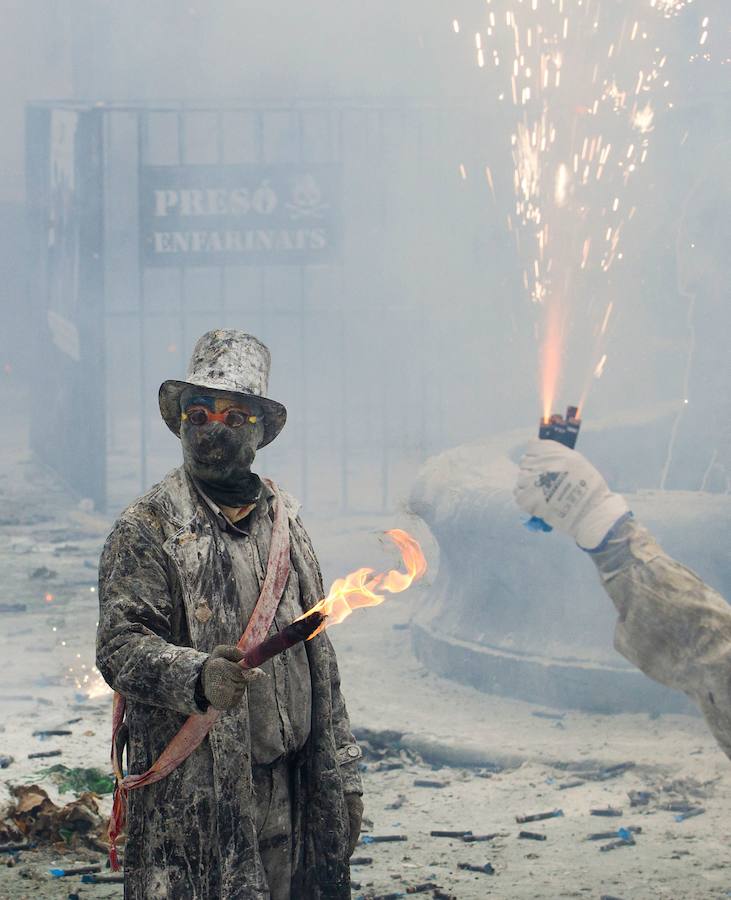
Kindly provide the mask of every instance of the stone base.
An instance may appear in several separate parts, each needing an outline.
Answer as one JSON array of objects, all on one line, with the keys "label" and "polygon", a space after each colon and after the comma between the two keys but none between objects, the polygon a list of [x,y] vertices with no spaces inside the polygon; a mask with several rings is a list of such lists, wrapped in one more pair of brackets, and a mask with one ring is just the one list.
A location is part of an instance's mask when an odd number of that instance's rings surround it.
[{"label": "stone base", "polygon": [[416,657],[433,672],[488,693],[511,697],[540,705],[561,708],[572,708],[594,713],[697,714],[697,709],[685,695],[656,684],[636,669],[613,667],[589,662],[567,661],[509,652],[439,634],[425,623],[412,623],[412,644]]}]

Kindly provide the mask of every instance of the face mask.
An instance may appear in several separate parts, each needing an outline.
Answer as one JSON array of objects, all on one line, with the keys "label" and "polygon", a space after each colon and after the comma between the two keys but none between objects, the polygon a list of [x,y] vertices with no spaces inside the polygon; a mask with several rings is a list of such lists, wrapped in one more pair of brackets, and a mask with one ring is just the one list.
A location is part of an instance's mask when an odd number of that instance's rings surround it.
[{"label": "face mask", "polygon": [[249,505],[257,499],[261,489],[260,479],[250,470],[264,430],[263,421],[258,408],[235,395],[204,393],[199,389],[188,388],[181,396],[181,425],[180,434],[186,470],[201,484],[206,494],[217,503],[232,507]]}]

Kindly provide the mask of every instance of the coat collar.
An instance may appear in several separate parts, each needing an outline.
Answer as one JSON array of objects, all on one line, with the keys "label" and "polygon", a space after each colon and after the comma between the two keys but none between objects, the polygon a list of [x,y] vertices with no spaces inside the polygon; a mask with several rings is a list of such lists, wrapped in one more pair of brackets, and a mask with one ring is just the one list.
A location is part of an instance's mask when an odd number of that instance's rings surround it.
[{"label": "coat collar", "polygon": [[198,518],[207,519],[201,499],[184,467],[180,466],[167,474],[164,478],[148,495],[149,502],[159,513],[163,519],[180,528],[189,524],[193,520]]},{"label": "coat collar", "polygon": [[190,480],[200,498],[210,510],[220,530],[242,535],[249,535],[256,519],[260,516],[268,513],[275,496],[273,490],[262,480],[261,489],[257,500],[246,517],[235,523],[230,521],[216,502],[206,494],[200,483],[191,476]]}]

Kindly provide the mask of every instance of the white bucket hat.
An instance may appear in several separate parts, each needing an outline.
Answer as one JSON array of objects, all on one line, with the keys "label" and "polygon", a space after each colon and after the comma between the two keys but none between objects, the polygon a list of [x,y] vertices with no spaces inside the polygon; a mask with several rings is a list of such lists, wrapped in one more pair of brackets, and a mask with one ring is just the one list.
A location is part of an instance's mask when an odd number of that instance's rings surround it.
[{"label": "white bucket hat", "polygon": [[254,336],[238,330],[214,330],[206,333],[197,341],[192,354],[185,381],[167,380],[159,388],[159,407],[165,423],[176,436],[180,436],[181,417],[180,396],[187,387],[200,387],[209,390],[240,394],[242,398],[255,400],[263,410],[264,434],[259,447],[269,444],[281,431],[286,421],[287,411],[283,405],[266,397],[271,360],[269,349]]}]

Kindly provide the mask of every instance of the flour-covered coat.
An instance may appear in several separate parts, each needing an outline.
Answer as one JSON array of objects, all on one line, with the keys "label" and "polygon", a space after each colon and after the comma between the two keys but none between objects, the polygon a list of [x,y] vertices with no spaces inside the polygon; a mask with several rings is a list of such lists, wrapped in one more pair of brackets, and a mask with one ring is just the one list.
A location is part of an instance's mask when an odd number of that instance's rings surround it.
[{"label": "flour-covered coat", "polygon": [[[215,645],[236,643],[241,634],[224,634],[213,617],[194,615],[203,604],[215,610],[216,604],[236,605],[236,587],[229,556],[204,504],[181,466],[124,511],[114,527],[101,554],[99,586],[100,615],[97,638],[97,665],[109,685],[127,697],[130,774],[145,772],[189,716],[201,713],[193,696],[202,664]],[[252,794],[250,733],[245,699],[242,706],[222,715],[200,747],[163,781],[130,792],[125,853],[125,897],[129,900],[265,900],[269,896],[257,845]],[[324,632],[306,644],[312,683],[312,731],[294,775],[293,796],[295,839],[304,850],[299,882],[292,895],[303,900],[350,899],[346,793],[362,791],[357,765],[358,755],[341,692],[335,654]],[[292,576],[298,579],[302,606],[307,609],[324,596],[319,565],[291,497],[280,494],[289,512]]]},{"label": "flour-covered coat", "polygon": [[701,580],[694,572],[667,556],[648,531],[630,518],[616,526],[602,551],[590,553],[598,568],[602,582],[620,614],[615,633],[615,648],[651,678],[669,687],[681,690],[697,703],[723,751],[731,758],[731,608],[724,598]]}]

